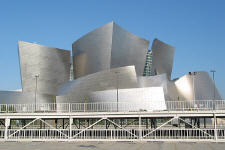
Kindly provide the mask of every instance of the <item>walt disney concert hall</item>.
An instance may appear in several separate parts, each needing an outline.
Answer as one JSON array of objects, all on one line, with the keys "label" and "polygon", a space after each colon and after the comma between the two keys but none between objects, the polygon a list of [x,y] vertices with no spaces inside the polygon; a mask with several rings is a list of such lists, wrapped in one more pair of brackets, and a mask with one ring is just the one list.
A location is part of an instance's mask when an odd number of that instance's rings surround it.
[{"label": "walt disney concert hall", "polygon": [[[124,103],[135,104],[136,109],[153,110],[165,110],[166,106],[165,102],[170,101],[185,101],[190,103],[194,100],[220,100],[222,99],[213,81],[207,72],[202,71],[198,72],[190,72],[180,78],[172,79],[171,75],[173,67],[175,47],[156,39],[152,42],[151,47],[149,41],[127,31],[115,23],[110,22],[86,34],[72,44],[72,51],[40,45],[39,44],[22,41],[18,41],[18,49],[20,64],[22,90],[12,91],[0,91],[0,100],[1,104],[19,104],[54,103],[95,103],[100,102],[104,103],[110,102],[119,104]],[[112,109],[113,105],[106,109]]]}]

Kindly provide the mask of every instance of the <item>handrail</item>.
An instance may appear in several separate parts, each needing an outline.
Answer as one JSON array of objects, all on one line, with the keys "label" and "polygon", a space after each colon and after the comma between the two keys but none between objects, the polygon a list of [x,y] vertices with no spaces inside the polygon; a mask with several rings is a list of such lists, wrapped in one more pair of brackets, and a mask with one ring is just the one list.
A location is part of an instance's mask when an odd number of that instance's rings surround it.
[{"label": "handrail", "polygon": [[[212,110],[225,110],[225,100],[196,100],[194,101],[166,101],[163,103],[157,103],[155,104],[157,107],[152,106],[153,104],[151,103],[134,103],[118,102],[120,103],[112,102],[104,102],[84,103],[49,103],[27,104],[0,104],[0,113],[59,113],[80,112],[133,112],[154,111],[191,111]],[[117,106],[118,103],[118,108]]]}]

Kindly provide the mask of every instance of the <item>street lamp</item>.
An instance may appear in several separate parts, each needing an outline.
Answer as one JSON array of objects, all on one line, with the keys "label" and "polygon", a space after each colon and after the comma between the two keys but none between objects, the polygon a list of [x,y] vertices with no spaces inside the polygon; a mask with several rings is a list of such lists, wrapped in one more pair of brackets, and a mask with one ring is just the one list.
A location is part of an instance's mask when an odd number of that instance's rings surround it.
[{"label": "street lamp", "polygon": [[119,100],[118,96],[119,92],[118,94],[118,87],[119,89],[118,84],[119,84],[118,81],[118,73],[120,72],[115,72],[116,76],[116,81],[117,93],[117,113],[118,111],[118,104]]},{"label": "street lamp", "polygon": [[35,77],[36,84],[35,87],[35,112],[36,110],[36,104],[37,92],[37,88],[38,84],[37,86],[39,75],[40,74],[36,74]]},{"label": "street lamp", "polygon": [[192,76],[192,81],[193,91],[193,95],[194,105],[196,103],[195,100],[196,102],[195,95],[195,75],[197,75],[197,72],[189,72],[189,75]]},{"label": "street lamp", "polygon": [[215,101],[215,80],[214,75],[216,71],[217,70],[210,70],[211,73],[212,71],[213,77],[214,87],[213,91],[214,89],[213,93],[214,97],[213,97]]}]

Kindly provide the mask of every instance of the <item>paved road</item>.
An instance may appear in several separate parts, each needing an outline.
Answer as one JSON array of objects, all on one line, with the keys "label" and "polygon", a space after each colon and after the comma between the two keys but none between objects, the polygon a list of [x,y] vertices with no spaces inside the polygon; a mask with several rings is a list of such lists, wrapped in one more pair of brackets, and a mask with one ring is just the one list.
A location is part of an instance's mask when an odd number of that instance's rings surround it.
[{"label": "paved road", "polygon": [[72,143],[64,142],[0,142],[0,150],[224,150],[225,148],[225,143],[202,143],[204,142],[198,143],[180,143],[170,142],[172,143],[164,142],[145,142],[141,143],[123,142],[70,142]]}]

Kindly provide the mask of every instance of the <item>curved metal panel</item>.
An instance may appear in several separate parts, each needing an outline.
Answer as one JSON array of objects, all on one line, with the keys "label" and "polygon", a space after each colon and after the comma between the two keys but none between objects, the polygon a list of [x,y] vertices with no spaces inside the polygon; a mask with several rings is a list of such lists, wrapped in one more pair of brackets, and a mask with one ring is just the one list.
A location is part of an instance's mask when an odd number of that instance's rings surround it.
[{"label": "curved metal panel", "polygon": [[111,54],[111,66],[109,67],[113,68],[125,66],[134,65],[136,70],[137,75],[143,75],[144,71],[146,54],[148,50],[149,45],[149,41],[148,41],[133,34],[127,31],[116,24],[114,22],[113,29],[112,47]]},{"label": "curved metal panel", "polygon": [[135,66],[138,75],[142,75],[144,70],[145,60],[145,56],[149,45],[148,41],[135,35],[128,32],[117,25],[113,21],[89,33],[73,43],[72,47],[73,49],[73,53],[74,75],[75,79],[79,77],[109,69],[114,68],[133,65]]},{"label": "curved metal panel", "polygon": [[70,71],[70,51],[54,48],[44,46],[32,43],[24,42],[19,40],[18,44],[20,63],[21,74],[22,82],[22,88],[24,92],[34,92],[36,87],[36,80],[35,75],[40,75],[37,79],[37,92],[45,94],[56,95],[58,90],[58,87],[68,81],[69,81]]},{"label": "curved metal panel", "polygon": [[93,91],[98,91],[110,89],[115,89],[118,87],[119,89],[132,88],[136,88],[138,87],[135,69],[134,66],[125,66],[127,67],[116,68],[109,70],[99,72],[82,77],[75,80],[67,83],[60,88],[59,91],[57,98],[57,102],[84,102],[85,97],[89,95],[87,94]]},{"label": "curved metal panel", "polygon": [[173,65],[173,61],[175,48],[157,39],[154,39],[152,47],[152,71],[154,75],[156,75],[166,73],[169,79],[171,78],[171,74]]},{"label": "curved metal panel", "polygon": [[[0,103],[3,104],[34,104],[35,102],[35,94],[30,92],[25,92],[9,91],[0,91]],[[55,96],[53,96],[45,94],[37,94],[36,96],[37,100],[36,103],[53,103],[55,99]]]},{"label": "curved metal panel", "polygon": [[[132,109],[135,110],[145,110],[149,111],[158,110],[165,110],[166,108],[164,95],[163,88],[161,87],[149,87],[147,88],[139,88],[119,89],[118,92],[118,103],[124,103],[135,104],[137,105],[132,105]],[[117,103],[117,90],[115,89],[111,90],[108,90],[92,92],[88,94],[88,100],[92,102],[106,102]],[[116,110],[116,108],[110,108],[113,107],[113,105],[106,109],[112,110]],[[119,110],[124,108],[120,108],[120,104],[119,106]],[[116,105],[114,105],[114,107],[116,107]],[[128,109],[130,108],[128,107],[127,107]]]},{"label": "curved metal panel", "polygon": [[[175,81],[175,85],[177,89],[180,99],[189,100],[189,101],[194,100],[212,100],[217,99],[215,100],[220,100],[222,99],[214,83],[207,72],[197,72],[196,75],[189,75],[189,74],[182,77]],[[214,87],[215,89],[215,99],[214,96]]]},{"label": "curved metal panel", "polygon": [[159,74],[161,75],[151,76],[139,76],[138,79],[138,84],[140,88],[147,87],[162,87],[165,95],[164,95],[167,101],[167,99],[169,99],[168,87],[168,83],[169,81],[166,74]]},{"label": "curved metal panel", "polygon": [[75,79],[79,77],[94,73],[105,70],[109,69],[110,67],[111,49],[112,41],[113,23],[109,23],[87,34],[76,41],[72,44],[73,56],[74,73],[74,77]]}]

